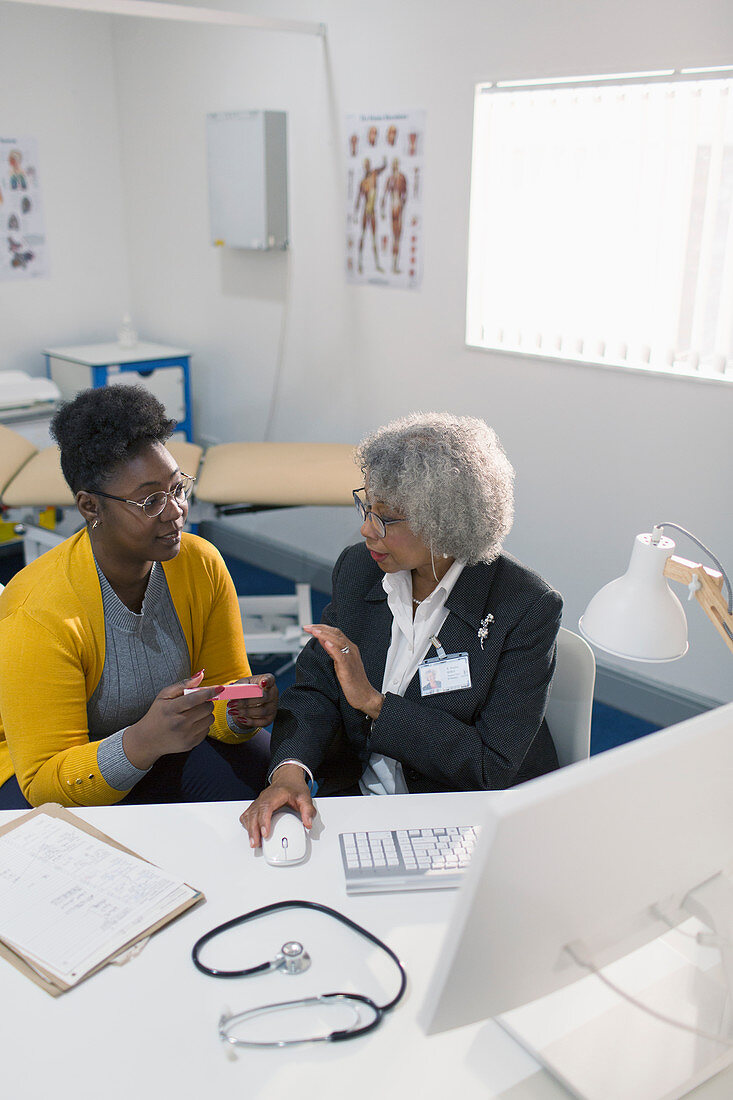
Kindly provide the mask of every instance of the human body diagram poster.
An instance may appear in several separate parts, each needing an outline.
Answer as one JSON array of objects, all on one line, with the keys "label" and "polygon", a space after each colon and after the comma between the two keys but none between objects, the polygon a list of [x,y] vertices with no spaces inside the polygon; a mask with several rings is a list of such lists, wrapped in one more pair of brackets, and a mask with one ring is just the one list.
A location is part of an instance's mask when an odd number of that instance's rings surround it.
[{"label": "human body diagram poster", "polygon": [[421,284],[423,261],[423,215],[425,110],[399,113],[350,115],[346,120],[347,160],[346,231],[346,272],[348,281],[416,289]]},{"label": "human body diagram poster", "polygon": [[23,279],[45,276],[47,272],[47,250],[40,191],[36,140],[32,138],[0,138],[0,280]]}]

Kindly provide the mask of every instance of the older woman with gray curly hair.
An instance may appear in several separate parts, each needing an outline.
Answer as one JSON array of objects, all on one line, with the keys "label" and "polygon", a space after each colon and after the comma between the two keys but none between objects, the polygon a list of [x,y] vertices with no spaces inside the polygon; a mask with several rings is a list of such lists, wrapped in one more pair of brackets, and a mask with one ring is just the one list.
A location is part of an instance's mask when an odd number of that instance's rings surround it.
[{"label": "older woman with gray curly hair", "polygon": [[271,813],[286,804],[297,810],[308,828],[316,815],[311,796],[316,782],[320,793],[378,794],[506,788],[557,768],[555,749],[543,717],[553,671],[562,600],[540,577],[501,549],[513,521],[513,469],[491,427],[475,417],[417,413],[386,425],[365,439],[356,452],[365,484],[354,492],[364,542],[343,551],[334,568],[332,600],[298,660],[296,685],[284,694],[273,731],[270,784],[241,817],[254,847],[269,833]]}]

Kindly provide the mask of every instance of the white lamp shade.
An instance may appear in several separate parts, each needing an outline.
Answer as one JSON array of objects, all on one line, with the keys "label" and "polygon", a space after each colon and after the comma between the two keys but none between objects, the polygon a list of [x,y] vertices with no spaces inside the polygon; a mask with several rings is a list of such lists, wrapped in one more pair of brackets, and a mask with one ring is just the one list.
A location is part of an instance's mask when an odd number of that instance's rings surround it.
[{"label": "white lamp shade", "polygon": [[624,575],[603,587],[591,600],[579,624],[580,633],[595,647],[621,658],[651,662],[663,662],[681,658],[688,650],[686,617],[682,605],[671,589],[663,573],[666,560],[674,551],[675,543],[665,536],[655,544],[650,533],[636,536],[628,570]]}]

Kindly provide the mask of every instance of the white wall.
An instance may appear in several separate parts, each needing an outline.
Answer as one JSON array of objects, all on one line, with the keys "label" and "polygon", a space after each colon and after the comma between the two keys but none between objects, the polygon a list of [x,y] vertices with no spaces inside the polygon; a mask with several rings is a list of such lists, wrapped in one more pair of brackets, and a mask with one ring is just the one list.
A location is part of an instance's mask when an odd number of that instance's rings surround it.
[{"label": "white wall", "polygon": [[46,367],[40,351],[44,346],[80,343],[112,337],[125,310],[128,289],[126,247],[123,234],[117,103],[111,40],[112,23],[106,17],[22,7],[0,3],[0,40],[3,49],[0,70],[0,134],[7,137],[32,136],[38,140],[39,171],[48,248],[49,276],[42,279],[0,282],[0,369],[19,369],[42,375]]},{"label": "white wall", "polygon": [[[291,264],[281,396],[274,425],[275,439],[353,439],[394,415],[420,407],[482,414],[497,428],[517,468],[517,520],[508,547],[547,576],[566,596],[566,623],[572,626],[599,583],[624,571],[634,534],[660,519],[674,519],[699,534],[733,567],[733,525],[727,499],[733,393],[724,388],[472,351],[464,347],[465,274],[473,86],[478,81],[507,77],[627,70],[733,62],[733,17],[728,0],[670,4],[667,0],[458,0],[449,5],[431,0],[374,0],[367,5],[341,0],[282,0],[278,3],[238,4],[239,10],[325,21],[329,28],[327,52],[317,40],[297,36],[195,27],[146,27],[119,20],[116,39],[136,313],[141,330],[194,347],[196,412],[199,433],[220,439],[260,438],[273,382],[288,271]],[[418,108],[427,108],[425,279],[420,292],[346,286],[343,275],[343,117],[350,112]],[[250,108],[286,109],[290,127],[291,257],[220,253],[208,246],[203,116],[209,111]],[[653,679],[720,700],[733,698],[730,656],[698,610],[691,610],[692,652],[681,663],[653,668]],[[152,175],[130,169],[153,158]]]},{"label": "white wall", "polygon": [[[115,18],[114,38],[132,304],[137,327],[147,337],[192,347],[197,434],[217,439],[261,438],[269,405],[283,319],[287,320],[281,391],[272,438],[352,440],[391,416],[422,407],[482,414],[496,427],[517,469],[517,520],[507,547],[546,575],[566,596],[566,625],[573,626],[594,589],[625,568],[634,534],[661,519],[674,519],[703,537],[733,570],[733,521],[727,499],[733,393],[721,385],[684,382],[468,350],[464,344],[465,280],[473,85],[485,79],[732,63],[733,11],[728,0],[434,0],[371,0],[292,0],[231,4],[240,10],[327,22],[328,49],[315,38]],[[426,108],[425,277],[420,292],[346,286],[343,275],[343,119],[347,112]],[[207,112],[254,107],[288,111],[292,250],[288,256],[215,251],[208,243],[204,117]],[[679,663],[652,668],[650,679],[722,701],[733,698],[730,656],[698,610],[691,609],[691,653]]]}]

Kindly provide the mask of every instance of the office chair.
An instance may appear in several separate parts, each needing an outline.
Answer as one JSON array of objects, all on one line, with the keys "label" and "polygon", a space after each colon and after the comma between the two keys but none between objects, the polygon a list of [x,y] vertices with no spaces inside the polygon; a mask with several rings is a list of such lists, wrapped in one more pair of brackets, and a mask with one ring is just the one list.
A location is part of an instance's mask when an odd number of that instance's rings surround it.
[{"label": "office chair", "polygon": [[559,763],[561,767],[589,757],[591,716],[595,676],[595,660],[592,650],[582,637],[564,628],[560,628],[557,640],[557,660],[545,716],[556,750]]}]

